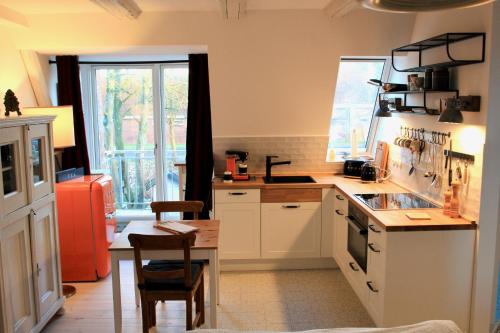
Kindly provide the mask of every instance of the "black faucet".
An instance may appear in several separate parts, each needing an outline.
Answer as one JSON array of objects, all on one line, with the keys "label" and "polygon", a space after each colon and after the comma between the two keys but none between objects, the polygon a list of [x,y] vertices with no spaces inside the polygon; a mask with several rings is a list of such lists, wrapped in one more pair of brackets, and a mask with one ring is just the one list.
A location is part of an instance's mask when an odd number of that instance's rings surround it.
[{"label": "black faucet", "polygon": [[271,180],[271,168],[276,165],[280,165],[291,164],[291,161],[284,161],[272,162],[272,158],[278,158],[278,156],[268,155],[266,155],[266,174],[265,178],[267,182],[270,182]]}]

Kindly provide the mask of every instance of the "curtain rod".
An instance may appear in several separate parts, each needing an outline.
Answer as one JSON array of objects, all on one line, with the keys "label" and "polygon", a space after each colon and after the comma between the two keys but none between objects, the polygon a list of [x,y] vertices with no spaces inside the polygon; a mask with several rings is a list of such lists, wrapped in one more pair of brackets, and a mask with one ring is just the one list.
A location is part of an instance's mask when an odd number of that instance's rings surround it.
[{"label": "curtain rod", "polygon": [[[102,61],[79,61],[79,64],[102,65],[130,65],[151,64],[174,64],[187,63],[190,61],[188,60],[164,60],[162,61],[108,61],[110,62]],[[49,60],[49,64],[56,64],[56,60]]]}]

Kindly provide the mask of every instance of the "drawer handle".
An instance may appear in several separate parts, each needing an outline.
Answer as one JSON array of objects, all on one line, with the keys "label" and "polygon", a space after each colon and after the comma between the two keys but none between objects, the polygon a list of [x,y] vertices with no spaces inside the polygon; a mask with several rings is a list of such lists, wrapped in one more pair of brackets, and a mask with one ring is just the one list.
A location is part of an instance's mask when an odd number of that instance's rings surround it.
[{"label": "drawer handle", "polygon": [[374,225],[373,224],[369,224],[369,226],[368,226],[370,230],[376,233],[381,233],[381,231],[376,229]]},{"label": "drawer handle", "polygon": [[375,249],[373,245],[375,244],[371,243],[368,243],[368,247],[372,252],[379,253],[382,251]]},{"label": "drawer handle", "polygon": [[354,271],[359,271],[359,269],[355,267],[354,263],[353,262],[349,262],[349,264],[350,268]]},{"label": "drawer handle", "polygon": [[336,211],[335,209],[336,214],[340,215],[341,216],[345,215],[341,212],[341,211],[337,209]]},{"label": "drawer handle", "polygon": [[341,201],[345,200],[344,197],[343,197],[340,195],[336,195],[336,198]]},{"label": "drawer handle", "polygon": [[282,208],[289,209],[301,208],[300,207],[300,205],[282,205]]},{"label": "drawer handle", "polygon": [[379,290],[374,288],[373,286],[373,282],[371,281],[367,281],[366,283],[368,287],[372,292],[377,293],[379,292]]},{"label": "drawer handle", "polygon": [[37,212],[33,209],[31,209],[30,211],[35,217],[37,214]]},{"label": "drawer handle", "polygon": [[247,192],[228,192],[228,195],[233,195],[237,196],[242,195],[247,195]]}]

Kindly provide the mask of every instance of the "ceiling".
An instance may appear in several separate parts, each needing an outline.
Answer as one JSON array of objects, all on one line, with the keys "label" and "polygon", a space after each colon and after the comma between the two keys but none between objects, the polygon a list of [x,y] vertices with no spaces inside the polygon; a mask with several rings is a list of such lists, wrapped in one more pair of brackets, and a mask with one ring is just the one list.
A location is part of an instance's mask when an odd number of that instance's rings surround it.
[{"label": "ceiling", "polygon": [[[11,9],[26,15],[37,14],[83,13],[100,12],[104,10],[89,0],[0,0],[0,4]],[[219,5],[217,0],[134,0],[144,12],[153,11],[219,11]],[[324,9],[331,0],[247,0],[247,10],[284,10],[288,9],[292,10],[307,9]]]}]

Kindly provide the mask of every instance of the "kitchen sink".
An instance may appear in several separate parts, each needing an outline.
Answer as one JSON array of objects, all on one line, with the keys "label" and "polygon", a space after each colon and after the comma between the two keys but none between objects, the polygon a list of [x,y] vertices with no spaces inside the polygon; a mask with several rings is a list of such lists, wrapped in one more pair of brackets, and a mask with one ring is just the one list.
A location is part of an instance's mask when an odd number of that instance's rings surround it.
[{"label": "kitchen sink", "polygon": [[297,183],[316,183],[316,181],[310,176],[273,176],[268,179],[265,177],[263,177],[266,184],[278,184]]}]

